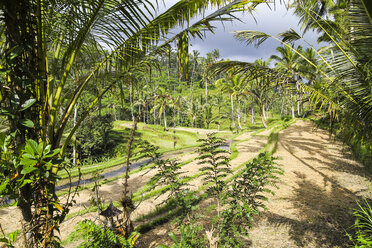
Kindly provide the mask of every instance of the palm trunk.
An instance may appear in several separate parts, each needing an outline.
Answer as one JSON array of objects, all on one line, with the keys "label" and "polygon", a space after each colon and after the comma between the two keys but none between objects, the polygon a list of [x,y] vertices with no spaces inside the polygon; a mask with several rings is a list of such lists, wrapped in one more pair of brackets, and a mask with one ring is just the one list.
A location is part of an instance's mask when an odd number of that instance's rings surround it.
[{"label": "palm trunk", "polygon": [[130,98],[131,110],[132,120],[134,123],[134,113],[133,98],[133,86],[131,81],[130,86]]},{"label": "palm trunk", "polygon": [[298,83],[296,83],[297,95],[297,112],[298,116],[301,116],[301,111],[300,104],[301,98],[300,94],[299,87]]},{"label": "palm trunk", "polygon": [[164,129],[166,132],[167,128],[167,121],[165,109],[164,107],[163,111],[164,125]]},{"label": "palm trunk", "polygon": [[240,102],[237,98],[237,110],[238,124],[240,129],[242,130],[243,129],[241,125],[241,119],[240,106]]},{"label": "palm trunk", "polygon": [[292,116],[293,120],[295,117],[295,108],[294,107],[293,96],[291,92],[291,108]]},{"label": "palm trunk", "polygon": [[205,87],[206,101],[206,105],[208,102],[208,80],[206,80],[205,83]]},{"label": "palm trunk", "polygon": [[253,106],[251,110],[252,116],[252,124],[255,124],[255,112]]},{"label": "palm trunk", "polygon": [[234,96],[230,95],[231,103],[231,116],[232,124],[234,129],[237,129],[234,118],[234,108],[233,101],[233,97]]},{"label": "palm trunk", "polygon": [[264,110],[265,112],[264,105],[262,105],[261,112],[261,120],[264,127],[267,128],[266,119],[265,120],[265,115]]},{"label": "palm trunk", "polygon": [[[73,162],[74,168],[77,164],[77,160],[76,145],[77,141],[76,143],[76,132],[74,135],[73,152]],[[74,127],[76,126],[77,118],[77,104],[74,109],[73,125]]]}]

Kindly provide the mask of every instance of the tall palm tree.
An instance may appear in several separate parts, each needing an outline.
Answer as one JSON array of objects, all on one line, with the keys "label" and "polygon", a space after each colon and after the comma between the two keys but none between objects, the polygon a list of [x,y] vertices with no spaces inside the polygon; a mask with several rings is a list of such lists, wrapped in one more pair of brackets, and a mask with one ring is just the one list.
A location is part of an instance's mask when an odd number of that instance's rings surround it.
[{"label": "tall palm tree", "polygon": [[[300,66],[301,58],[297,53],[293,51],[295,49],[293,45],[292,48],[286,46],[284,47],[277,47],[276,49],[280,54],[280,56],[274,55],[271,56],[271,59],[277,61],[275,64],[278,70],[290,78],[292,78],[296,80],[297,83],[298,74]],[[295,110],[294,103],[296,99],[294,97],[292,91],[290,91],[291,97],[291,106],[292,118],[295,118]],[[300,109],[299,108],[300,102],[298,98],[297,101],[298,106],[297,107],[299,113]],[[296,49],[300,51],[302,50],[302,49],[301,45]],[[296,82],[296,87],[298,90],[298,85]]]},{"label": "tall palm tree", "polygon": [[[239,74],[231,76],[231,74],[224,78],[222,78],[216,81],[216,87],[220,87],[221,91],[229,94],[231,107],[231,125],[232,123],[234,129],[238,130],[238,128],[235,123],[234,98],[234,96],[237,103],[239,100],[239,98],[242,94],[244,90],[244,79],[243,75]],[[237,112],[237,113],[239,129],[242,129],[240,119],[240,112],[239,107],[238,105]]]},{"label": "tall palm tree", "polygon": [[160,88],[158,91],[156,96],[154,100],[155,100],[155,103],[153,108],[152,111],[158,110],[159,114],[159,118],[161,118],[161,116],[163,116],[164,124],[164,131],[168,130],[167,129],[167,119],[166,112],[167,108],[169,108],[175,105],[175,102],[173,98],[166,92],[164,88]]}]

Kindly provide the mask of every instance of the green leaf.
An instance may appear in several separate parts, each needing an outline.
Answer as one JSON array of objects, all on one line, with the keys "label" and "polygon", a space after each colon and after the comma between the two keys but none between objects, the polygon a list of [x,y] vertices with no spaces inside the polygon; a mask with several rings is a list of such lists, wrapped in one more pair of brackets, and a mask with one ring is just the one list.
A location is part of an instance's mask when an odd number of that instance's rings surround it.
[{"label": "green leaf", "polygon": [[44,142],[42,142],[38,144],[37,153],[40,155],[42,155],[44,150]]},{"label": "green leaf", "polygon": [[29,119],[24,119],[26,120],[21,121],[21,125],[22,125],[29,128],[34,128],[34,123]]},{"label": "green leaf", "polygon": [[27,158],[22,158],[20,162],[22,165],[27,166],[32,166],[36,164],[37,162],[37,160],[28,158],[26,157]]},{"label": "green leaf", "polygon": [[0,133],[0,146],[1,148],[4,144],[5,138],[6,137],[4,133]]},{"label": "green leaf", "polygon": [[10,60],[12,60],[22,54],[22,53],[24,49],[24,47],[22,46],[16,46],[10,51],[11,53]]},{"label": "green leaf", "polygon": [[27,141],[28,145],[33,149],[34,153],[37,153],[38,149],[38,143],[35,141],[30,139],[30,140]]},{"label": "green leaf", "polygon": [[22,172],[20,173],[25,175],[30,173],[38,169],[37,167],[30,166],[25,168],[21,171]]},{"label": "green leaf", "polygon": [[22,184],[18,187],[21,188],[25,186],[25,185],[30,183],[33,181],[30,179],[26,179],[22,181]]},{"label": "green leaf", "polygon": [[174,232],[170,232],[169,235],[172,240],[176,243],[178,242],[177,238]]},{"label": "green leaf", "polygon": [[31,107],[36,101],[36,99],[30,99],[26,101],[24,101],[26,102],[22,104],[21,107],[20,111],[23,111]]}]

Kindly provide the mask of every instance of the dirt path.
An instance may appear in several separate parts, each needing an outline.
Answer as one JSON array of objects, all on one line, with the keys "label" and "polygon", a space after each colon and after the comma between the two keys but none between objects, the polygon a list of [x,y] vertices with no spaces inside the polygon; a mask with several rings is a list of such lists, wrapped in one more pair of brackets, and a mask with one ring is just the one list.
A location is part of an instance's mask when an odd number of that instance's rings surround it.
[{"label": "dirt path", "polygon": [[364,168],[359,164],[351,159],[350,153],[343,151],[341,144],[330,142],[328,132],[321,130],[316,130],[311,122],[299,121],[280,133],[278,148],[275,156],[279,157],[278,163],[284,171],[284,175],[280,177],[279,189],[275,191],[276,195],[270,197],[267,205],[268,209],[250,232],[251,247],[348,247],[345,232],[352,223],[349,209],[355,207],[355,200],[360,200],[361,197],[372,198],[371,180],[365,177]]}]

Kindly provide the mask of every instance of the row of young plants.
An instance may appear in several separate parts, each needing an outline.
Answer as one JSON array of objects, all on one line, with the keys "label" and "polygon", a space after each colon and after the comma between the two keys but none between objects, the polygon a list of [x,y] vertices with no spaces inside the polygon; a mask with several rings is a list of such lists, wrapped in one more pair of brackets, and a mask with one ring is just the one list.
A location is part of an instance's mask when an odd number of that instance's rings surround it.
[{"label": "row of young plants", "polygon": [[[250,226],[253,220],[253,216],[258,214],[259,210],[265,206],[260,202],[267,197],[262,193],[269,190],[266,186],[272,183],[276,178],[275,174],[280,173],[280,169],[274,165],[273,158],[267,153],[262,153],[250,163],[246,164],[239,177],[236,177],[231,184],[225,183],[224,178],[231,174],[228,157],[225,150],[219,149],[220,146],[224,144],[224,140],[209,135],[208,139],[204,139],[199,151],[200,151],[199,161],[204,165],[200,170],[204,172],[203,180],[206,187],[205,194],[201,197],[188,190],[186,185],[181,181],[182,177],[176,162],[164,161],[160,160],[158,164],[160,168],[159,172],[156,176],[160,178],[159,183],[165,185],[170,185],[170,189],[168,193],[168,197],[166,201],[177,207],[173,211],[173,217],[177,217],[180,224],[181,235],[180,239],[175,239],[176,235],[173,233],[169,234],[174,238],[175,244],[171,247],[208,247],[216,244],[220,247],[235,247],[242,245],[241,240],[241,235],[247,235],[246,228]],[[206,200],[208,198],[212,198],[216,203],[216,212],[215,216],[203,216],[207,219],[204,219],[198,215],[196,203]],[[212,223],[215,228],[207,230],[199,223],[212,219]],[[96,241],[98,233],[91,232],[89,235]],[[146,231],[146,225],[136,230]],[[162,222],[153,220],[151,224],[159,224]],[[108,241],[105,237],[97,243]],[[125,244],[121,242],[122,247],[131,247],[131,245],[124,246]],[[191,233],[186,230],[193,230]]]},{"label": "row of young plants", "polygon": [[[134,192],[132,196],[134,202],[141,200],[145,200],[158,195],[161,193],[168,191],[170,186],[168,185],[149,191],[149,189],[153,189],[157,180],[151,180],[138,190]],[[236,147],[238,144],[248,140],[240,140],[231,144],[230,148],[231,150],[230,161],[236,158],[238,154]],[[93,212],[97,211],[97,206],[92,206],[72,215],[68,215],[67,218],[68,219],[78,215],[82,215],[89,212]],[[203,172],[201,172],[190,176],[182,178],[182,183],[187,183],[203,175]],[[155,166],[155,164],[151,164],[139,168],[130,172],[130,175],[149,169],[153,169]],[[125,177],[122,175],[110,179],[106,179],[98,183],[99,187],[105,184],[119,179]],[[274,130],[277,126],[282,124],[282,121],[274,121],[269,124],[268,128],[272,128]],[[80,186],[79,190],[92,189],[93,183],[84,186]],[[188,164],[195,159],[190,159],[185,161],[184,161],[179,164],[180,167]],[[251,134],[254,135],[266,129],[261,127]],[[233,171],[241,169],[244,164],[239,165]],[[233,140],[240,134],[236,132],[232,137]],[[114,202],[114,206],[119,206],[119,202],[118,201]],[[217,136],[221,135],[218,132]],[[260,152],[264,151],[263,148]],[[288,123],[294,123],[292,121]],[[107,207],[107,203],[104,207]],[[160,152],[160,150],[157,151]]]},{"label": "row of young plants", "polygon": [[[159,167],[159,171],[166,178],[173,178],[173,183],[164,181],[163,182],[165,186],[159,188],[149,193],[152,196],[163,194],[166,192],[171,195],[177,195],[182,197],[178,200],[171,197],[155,211],[139,218],[135,221],[142,221],[147,219],[146,223],[137,227],[136,230],[142,233],[152,229],[155,226],[168,221],[173,218],[180,219],[180,216],[185,216],[185,212],[189,212],[190,208],[194,209],[196,204],[208,197],[208,194],[201,192],[205,192],[205,187],[211,187],[211,182],[204,184],[206,186],[196,192],[187,191],[189,192],[182,191],[183,193],[178,192],[183,185],[187,184],[190,180],[207,174],[205,170],[191,177],[178,177],[177,170],[181,167],[175,160],[171,161],[170,160],[166,161],[159,160],[160,155],[153,148],[149,155],[153,157],[153,159],[163,165],[163,171]],[[151,180],[159,183],[159,179],[163,177],[157,173],[156,180]],[[232,147],[233,155],[237,154],[237,150]],[[257,133],[263,130],[257,130],[256,133]],[[241,168],[244,164],[237,167]],[[221,152],[226,152],[225,150],[221,150]],[[161,215],[160,217],[156,217],[157,215]],[[145,194],[143,197],[147,198]],[[182,204],[178,201],[181,200]],[[175,178],[179,178],[176,181]],[[233,170],[235,171],[239,168]]]}]

